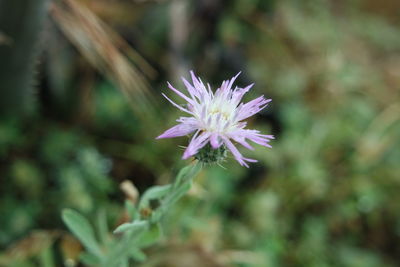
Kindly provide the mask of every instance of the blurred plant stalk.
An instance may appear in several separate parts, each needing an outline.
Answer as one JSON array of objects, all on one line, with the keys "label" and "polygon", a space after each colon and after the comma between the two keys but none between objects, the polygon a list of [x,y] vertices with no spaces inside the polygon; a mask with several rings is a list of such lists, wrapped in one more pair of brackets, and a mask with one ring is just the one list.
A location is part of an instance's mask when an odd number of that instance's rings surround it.
[{"label": "blurred plant stalk", "polygon": [[152,78],[156,76],[156,71],[134,49],[128,45],[126,41],[97,17],[90,9],[78,1],[70,0],[63,0],[61,4],[53,2],[51,5],[51,15],[66,37],[82,54],[89,63],[101,73],[108,77],[122,92],[127,98],[134,112],[140,115],[139,118],[146,120],[152,119],[156,106],[156,102],[151,91],[151,87],[145,76]]},{"label": "blurred plant stalk", "polygon": [[1,61],[0,68],[0,114],[18,114],[30,112],[35,104],[34,77],[35,73],[34,69],[40,49],[40,45],[39,38],[43,23],[46,17],[47,5],[48,0],[38,0],[34,1],[18,0],[0,0],[0,57]]},{"label": "blurred plant stalk", "polygon": [[170,5],[169,10],[171,29],[169,32],[170,48],[170,60],[171,70],[170,77],[180,77],[184,76],[187,72],[188,68],[188,63],[185,59],[183,52],[185,50],[185,46],[187,42],[189,30],[188,29],[189,22],[188,17],[188,2],[184,0],[173,0]]}]

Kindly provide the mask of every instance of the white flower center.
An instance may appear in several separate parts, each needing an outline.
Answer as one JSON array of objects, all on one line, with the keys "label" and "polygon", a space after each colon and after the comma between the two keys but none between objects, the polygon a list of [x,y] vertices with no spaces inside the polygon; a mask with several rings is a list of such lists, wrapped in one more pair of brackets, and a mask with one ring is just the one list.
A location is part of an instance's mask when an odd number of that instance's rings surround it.
[{"label": "white flower center", "polygon": [[234,120],[235,110],[236,107],[228,101],[222,101],[222,99],[216,98],[209,103],[205,103],[203,107],[206,110],[200,116],[205,131],[217,133],[225,133],[230,130],[235,126]]}]

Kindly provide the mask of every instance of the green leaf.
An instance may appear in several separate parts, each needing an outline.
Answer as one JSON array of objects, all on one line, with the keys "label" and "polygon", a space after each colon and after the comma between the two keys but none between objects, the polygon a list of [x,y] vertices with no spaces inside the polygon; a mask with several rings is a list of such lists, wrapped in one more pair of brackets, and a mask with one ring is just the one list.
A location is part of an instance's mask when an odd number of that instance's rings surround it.
[{"label": "green leaf", "polygon": [[100,261],[98,257],[97,256],[90,253],[84,252],[82,252],[79,257],[82,262],[86,265],[91,266],[98,266],[100,263]]},{"label": "green leaf", "polygon": [[129,259],[128,258],[121,260],[121,261],[118,266],[121,267],[129,267]]},{"label": "green leaf", "polygon": [[45,267],[55,267],[53,252],[51,247],[47,247],[49,248],[46,248],[40,252],[38,259],[40,263],[40,266]]},{"label": "green leaf", "polygon": [[163,200],[158,208],[154,211],[153,212],[151,218],[151,223],[155,223],[159,221],[160,221],[161,217],[169,210],[174,203],[175,203],[186,194],[189,190],[191,186],[191,180],[189,180],[184,184],[180,186]]},{"label": "green leaf", "polygon": [[107,223],[107,218],[106,213],[104,209],[101,209],[97,214],[97,226],[98,234],[100,241],[104,246],[107,245],[107,244],[109,240],[109,231]]},{"label": "green leaf", "polygon": [[192,184],[191,181],[188,181],[188,182],[184,184],[177,189],[175,193],[178,199],[180,198],[187,193],[190,189]]},{"label": "green leaf", "polygon": [[140,237],[138,241],[138,245],[143,248],[143,247],[147,247],[155,243],[161,238],[162,234],[162,229],[160,224],[158,223],[151,225],[151,227]]},{"label": "green leaf", "polygon": [[174,187],[177,187],[184,183],[185,183],[192,178],[193,178],[200,172],[201,168],[201,164],[197,164],[199,163],[182,168],[178,174],[174,183]]},{"label": "green leaf", "polygon": [[147,226],[148,228],[148,222],[146,221],[135,221],[132,223],[125,223],[119,226],[115,229],[113,233],[115,234],[122,233],[128,231],[139,231],[144,230]]},{"label": "green leaf", "polygon": [[144,262],[147,258],[147,257],[141,250],[137,249],[132,249],[130,255],[131,253],[131,257],[135,260],[139,262]]},{"label": "green leaf", "polygon": [[168,208],[175,203],[181,198],[190,190],[191,186],[191,181],[188,181],[184,184],[183,184],[176,189],[170,196],[170,197],[165,200],[165,202],[163,202],[163,206],[166,206],[166,209],[170,209]]},{"label": "green leaf", "polygon": [[139,218],[139,214],[135,206],[132,202],[133,201],[127,200],[125,202],[125,208],[128,213],[128,216],[129,214],[131,220],[134,220]]},{"label": "green leaf", "polygon": [[72,233],[78,238],[88,251],[94,254],[100,259],[102,257],[102,253],[100,248],[95,238],[93,229],[92,227],[85,217],[84,217],[77,212],[69,209],[67,209],[62,211],[62,218],[64,222]]},{"label": "green leaf", "polygon": [[163,185],[161,186],[154,186],[148,189],[143,195],[139,203],[139,209],[146,207],[149,205],[149,201],[153,199],[159,199],[163,197],[169,193],[171,189],[172,185]]}]

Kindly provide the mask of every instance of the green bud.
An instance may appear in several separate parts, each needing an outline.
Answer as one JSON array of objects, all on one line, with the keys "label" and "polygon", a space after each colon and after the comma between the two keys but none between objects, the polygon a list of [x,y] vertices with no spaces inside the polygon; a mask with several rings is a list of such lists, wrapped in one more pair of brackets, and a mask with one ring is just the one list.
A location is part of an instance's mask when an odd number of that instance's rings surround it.
[{"label": "green bud", "polygon": [[196,159],[202,163],[206,164],[217,163],[225,159],[226,157],[227,151],[225,145],[221,145],[218,149],[214,149],[209,143],[206,145],[201,149],[199,151],[195,156]]}]

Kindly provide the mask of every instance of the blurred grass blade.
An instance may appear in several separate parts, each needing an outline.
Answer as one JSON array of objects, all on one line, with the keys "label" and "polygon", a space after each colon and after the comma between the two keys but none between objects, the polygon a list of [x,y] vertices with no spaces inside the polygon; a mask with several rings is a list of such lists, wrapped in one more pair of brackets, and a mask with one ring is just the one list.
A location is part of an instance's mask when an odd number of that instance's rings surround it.
[{"label": "blurred grass blade", "polygon": [[102,254],[101,250],[95,238],[94,232],[92,227],[85,217],[74,211],[69,209],[67,209],[62,212],[62,218],[64,222],[72,233],[80,240],[87,250],[95,255],[101,259]]},{"label": "blurred grass blade", "polygon": [[143,71],[151,72],[154,76],[154,71],[148,63],[144,63],[144,59],[126,43],[116,32],[111,29],[104,23],[89,9],[76,1],[70,0],[63,0],[64,5],[57,4],[53,2],[51,6],[51,14],[55,21],[68,39],[72,42],[87,60],[97,69],[111,80],[122,92],[126,96],[134,111],[144,117],[139,117],[145,119],[152,114],[156,103],[153,98],[149,84],[145,77],[141,73],[138,68],[131,63],[128,58],[117,45],[123,47],[139,67]]}]

